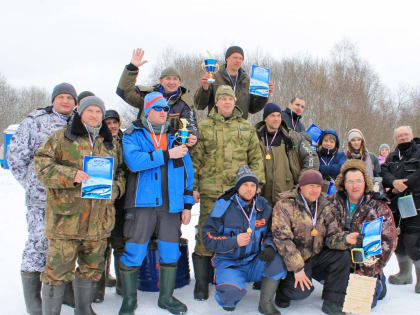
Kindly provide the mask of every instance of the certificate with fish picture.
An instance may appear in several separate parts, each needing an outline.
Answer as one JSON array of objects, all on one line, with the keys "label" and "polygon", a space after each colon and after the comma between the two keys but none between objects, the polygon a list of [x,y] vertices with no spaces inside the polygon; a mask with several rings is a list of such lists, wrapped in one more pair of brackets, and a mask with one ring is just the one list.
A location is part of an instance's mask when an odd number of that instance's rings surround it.
[{"label": "certificate with fish picture", "polygon": [[252,65],[251,72],[250,81],[250,85],[249,90],[250,94],[253,94],[258,96],[267,97],[269,96],[269,89],[270,73],[270,69],[255,65]]},{"label": "certificate with fish picture", "polygon": [[362,244],[364,252],[366,258],[377,255],[382,253],[381,241],[381,237],[382,225],[384,217],[382,216],[372,221],[363,223],[362,229],[361,233],[365,235],[364,236]]},{"label": "certificate with fish picture", "polygon": [[89,180],[82,182],[81,193],[81,198],[106,199],[111,199],[112,195],[113,174],[114,164],[114,158],[110,157],[90,156],[84,156],[83,171],[89,175]]}]

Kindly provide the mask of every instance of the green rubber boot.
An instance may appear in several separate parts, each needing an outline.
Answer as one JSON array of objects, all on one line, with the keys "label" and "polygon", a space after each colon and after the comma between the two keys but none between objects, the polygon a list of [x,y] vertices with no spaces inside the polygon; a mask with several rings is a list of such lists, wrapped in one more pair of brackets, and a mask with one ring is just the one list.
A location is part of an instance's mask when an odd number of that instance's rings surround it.
[{"label": "green rubber boot", "polygon": [[415,288],[415,292],[417,293],[420,293],[420,260],[418,260],[414,262],[416,273],[417,280]]},{"label": "green rubber boot", "polygon": [[412,275],[412,267],[413,263],[411,259],[406,255],[398,255],[397,253],[396,257],[399,265],[400,271],[398,274],[392,275],[389,278],[389,283],[399,285],[410,284],[413,282]]},{"label": "green rubber boot", "polygon": [[160,290],[158,302],[158,305],[160,308],[168,310],[171,314],[183,314],[187,312],[187,306],[181,302],[177,299],[172,296],[174,291],[176,278],[177,266],[176,264],[166,264],[160,263],[160,272],[159,276]]},{"label": "green rubber boot", "polygon": [[25,272],[21,271],[21,276],[25,302],[27,311],[31,315],[42,315],[41,287],[40,272]]},{"label": "green rubber boot", "polygon": [[277,310],[273,303],[274,293],[275,295],[280,280],[275,280],[265,277],[264,277],[261,283],[260,294],[260,298],[259,302],[258,311],[263,314],[270,315],[279,315],[282,313],[281,312]]},{"label": "green rubber boot", "polygon": [[137,290],[138,272],[138,268],[132,269],[125,269],[120,267],[120,275],[123,294],[123,301],[121,307],[119,311],[119,315],[134,315],[134,312],[137,307]]}]

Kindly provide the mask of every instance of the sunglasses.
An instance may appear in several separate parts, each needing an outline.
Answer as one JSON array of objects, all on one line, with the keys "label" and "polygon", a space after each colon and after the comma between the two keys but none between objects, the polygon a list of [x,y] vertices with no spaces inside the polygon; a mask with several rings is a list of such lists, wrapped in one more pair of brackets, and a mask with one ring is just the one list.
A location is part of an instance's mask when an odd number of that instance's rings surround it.
[{"label": "sunglasses", "polygon": [[167,112],[169,111],[169,107],[165,106],[156,106],[152,108],[157,111],[160,111],[165,110],[163,111]]}]

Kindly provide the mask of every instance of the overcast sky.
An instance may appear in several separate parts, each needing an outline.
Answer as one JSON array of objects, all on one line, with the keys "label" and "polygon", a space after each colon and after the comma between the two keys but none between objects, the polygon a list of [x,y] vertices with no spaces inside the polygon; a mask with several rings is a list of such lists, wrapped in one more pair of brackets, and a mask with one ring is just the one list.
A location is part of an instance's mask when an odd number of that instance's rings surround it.
[{"label": "overcast sky", "polygon": [[[89,89],[103,98],[107,106],[113,107],[121,102],[115,91],[123,67],[130,61],[132,48],[143,47],[149,61],[139,75],[146,77],[164,49],[169,46],[181,51],[199,53],[211,52],[218,53],[231,44],[242,46],[246,52],[258,48],[276,58],[305,54],[327,58],[335,44],[345,38],[356,44],[360,56],[369,62],[379,75],[384,84],[393,89],[402,84],[420,86],[420,1],[356,0],[351,1],[337,0],[320,1],[280,0],[275,1],[185,0],[174,1],[132,0],[106,1],[87,0],[3,0],[0,9],[0,72],[13,87],[39,86],[51,91],[54,85],[63,81],[72,83],[78,92]],[[197,87],[188,87],[193,90]]]}]

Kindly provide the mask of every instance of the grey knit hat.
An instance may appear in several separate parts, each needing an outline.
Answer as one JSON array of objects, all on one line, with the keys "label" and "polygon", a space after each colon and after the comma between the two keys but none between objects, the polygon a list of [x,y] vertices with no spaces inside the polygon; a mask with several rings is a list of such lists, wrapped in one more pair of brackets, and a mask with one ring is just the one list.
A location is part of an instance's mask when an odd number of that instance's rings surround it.
[{"label": "grey knit hat", "polygon": [[167,76],[175,76],[179,78],[181,81],[181,77],[179,71],[174,67],[169,67],[165,69],[161,72],[160,79],[161,79]]},{"label": "grey knit hat", "polygon": [[379,154],[380,154],[382,149],[385,148],[390,152],[391,152],[390,146],[387,144],[381,144],[379,147]]},{"label": "grey knit hat", "polygon": [[89,96],[84,98],[83,98],[80,103],[78,110],[79,115],[81,116],[83,112],[87,107],[92,106],[96,106],[100,108],[102,112],[102,117],[106,116],[105,115],[105,108],[104,103],[99,97],[95,96]]},{"label": "grey knit hat", "polygon": [[75,100],[75,104],[77,104],[77,94],[75,89],[71,84],[63,82],[55,86],[52,93],[51,98],[51,102],[53,102],[55,98],[55,97],[61,94],[67,94],[71,95],[74,99]]},{"label": "grey knit hat", "polygon": [[81,92],[78,96],[78,103],[80,103],[83,98],[90,96],[95,96],[95,94],[93,92],[89,91],[85,91]]},{"label": "grey knit hat", "polygon": [[257,186],[258,184],[258,179],[254,172],[252,172],[248,166],[249,165],[242,165],[239,170],[236,177],[236,181],[235,188],[238,189],[243,183],[248,182],[254,182]]}]

